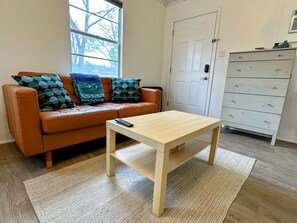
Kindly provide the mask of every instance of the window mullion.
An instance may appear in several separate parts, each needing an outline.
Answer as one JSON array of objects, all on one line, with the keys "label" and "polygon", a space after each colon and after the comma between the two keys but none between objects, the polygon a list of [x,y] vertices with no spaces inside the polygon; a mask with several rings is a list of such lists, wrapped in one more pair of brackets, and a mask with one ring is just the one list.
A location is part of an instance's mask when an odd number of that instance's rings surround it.
[{"label": "window mullion", "polygon": [[86,36],[93,38],[102,40],[108,42],[116,44],[118,44],[118,42],[113,40],[112,40],[102,37],[88,33],[73,29],[71,29],[71,32],[76,33],[81,35]]},{"label": "window mullion", "polygon": [[86,55],[79,54],[73,53],[71,54],[74,56],[86,57],[90,58],[103,60],[108,61],[115,62],[119,63],[118,62],[117,60],[108,59],[97,57]]}]

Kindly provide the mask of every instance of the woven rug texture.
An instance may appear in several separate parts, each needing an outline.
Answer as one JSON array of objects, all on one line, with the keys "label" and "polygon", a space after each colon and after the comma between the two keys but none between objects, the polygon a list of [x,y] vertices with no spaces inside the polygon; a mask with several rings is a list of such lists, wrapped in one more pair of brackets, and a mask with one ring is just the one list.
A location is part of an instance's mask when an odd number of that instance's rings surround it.
[{"label": "woven rug texture", "polygon": [[109,178],[105,172],[105,154],[40,176],[24,182],[28,195],[38,218],[41,223],[47,222],[51,223],[56,222],[70,223],[79,222],[113,222],[183,222],[219,223],[223,221],[230,206],[252,170],[255,159],[218,148],[215,165],[211,166],[207,164],[209,149],[204,150],[168,175],[166,197],[165,212],[159,219],[152,214],[153,182],[135,170],[118,162],[116,169],[116,176]]}]

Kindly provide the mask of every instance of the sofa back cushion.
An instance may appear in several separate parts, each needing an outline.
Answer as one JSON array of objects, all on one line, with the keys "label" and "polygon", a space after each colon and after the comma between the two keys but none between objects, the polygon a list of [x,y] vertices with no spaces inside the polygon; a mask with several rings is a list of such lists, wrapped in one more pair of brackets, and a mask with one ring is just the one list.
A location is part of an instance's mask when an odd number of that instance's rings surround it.
[{"label": "sofa back cushion", "polygon": [[81,103],[78,97],[76,96],[74,88],[72,81],[72,77],[69,75],[59,75],[63,83],[65,88],[68,92],[68,93],[71,98],[77,105],[81,104]]},{"label": "sofa back cushion", "polygon": [[[79,99],[75,94],[74,88],[71,75],[59,74],[60,78],[64,85],[64,87],[67,91],[73,102],[78,105],[82,103],[80,101]],[[108,77],[101,77],[101,81],[104,89],[105,96],[104,101],[107,102],[111,101],[112,97],[112,79]],[[31,72],[19,72],[18,75],[25,76],[30,76],[44,74],[51,74],[49,73]]]},{"label": "sofa back cushion", "polygon": [[101,77],[101,81],[104,89],[105,98],[104,101],[106,102],[110,102],[112,98],[112,79],[108,77]]}]

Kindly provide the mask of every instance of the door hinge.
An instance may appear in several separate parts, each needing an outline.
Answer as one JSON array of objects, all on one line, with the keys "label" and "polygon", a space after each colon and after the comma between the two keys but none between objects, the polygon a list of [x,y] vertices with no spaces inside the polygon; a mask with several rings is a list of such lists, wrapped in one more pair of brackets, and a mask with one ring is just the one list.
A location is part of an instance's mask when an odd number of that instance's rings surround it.
[{"label": "door hinge", "polygon": [[220,39],[213,38],[211,42],[214,43],[219,41]]},{"label": "door hinge", "polygon": [[174,36],[174,30],[172,30],[172,36]]},{"label": "door hinge", "polygon": [[169,72],[171,75],[171,68],[170,66]]},{"label": "door hinge", "polygon": [[167,101],[167,108],[169,105],[169,101]]}]

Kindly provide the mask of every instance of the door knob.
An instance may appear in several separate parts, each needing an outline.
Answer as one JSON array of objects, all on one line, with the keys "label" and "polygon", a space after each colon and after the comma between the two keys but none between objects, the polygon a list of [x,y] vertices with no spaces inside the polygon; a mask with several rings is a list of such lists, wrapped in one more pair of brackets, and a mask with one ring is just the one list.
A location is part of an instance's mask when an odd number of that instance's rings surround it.
[{"label": "door knob", "polygon": [[207,75],[203,77],[201,77],[201,80],[208,80],[208,76]]}]

